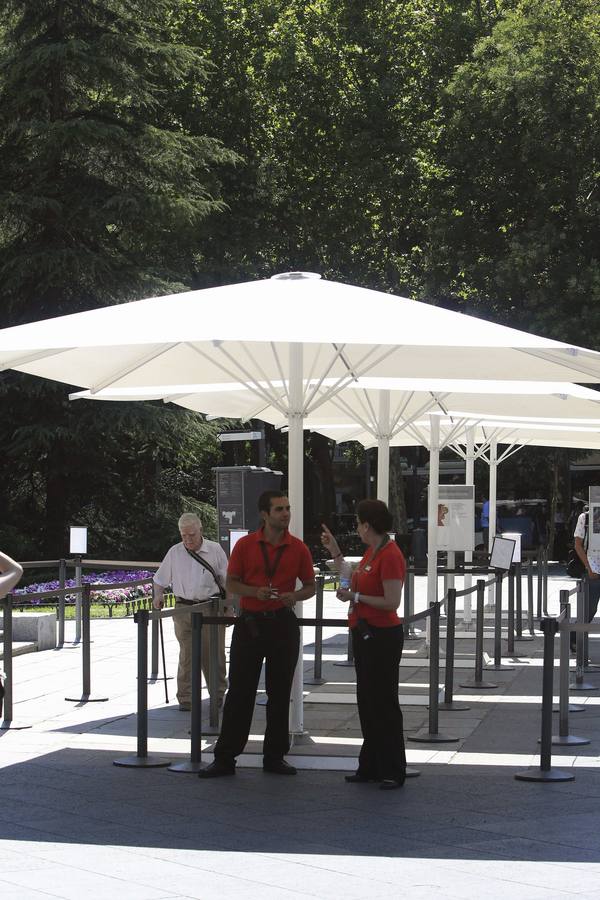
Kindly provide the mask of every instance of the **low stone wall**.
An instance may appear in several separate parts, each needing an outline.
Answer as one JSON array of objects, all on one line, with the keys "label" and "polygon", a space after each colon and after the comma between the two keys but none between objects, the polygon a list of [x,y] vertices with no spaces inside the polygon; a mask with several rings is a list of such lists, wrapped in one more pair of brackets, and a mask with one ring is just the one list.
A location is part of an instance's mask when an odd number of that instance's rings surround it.
[{"label": "low stone wall", "polygon": [[37,643],[38,650],[54,649],[57,644],[56,636],[57,628],[56,616],[54,612],[43,613],[45,612],[20,613],[14,612],[12,617],[13,625],[13,640],[17,642],[33,641]]}]

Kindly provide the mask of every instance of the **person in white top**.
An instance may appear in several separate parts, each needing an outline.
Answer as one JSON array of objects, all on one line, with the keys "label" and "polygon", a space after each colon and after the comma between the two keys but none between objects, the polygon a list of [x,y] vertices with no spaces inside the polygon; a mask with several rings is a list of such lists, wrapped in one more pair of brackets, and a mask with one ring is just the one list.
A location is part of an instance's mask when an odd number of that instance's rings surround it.
[{"label": "person in white top", "polygon": [[[169,549],[154,577],[153,606],[158,609],[163,607],[165,589],[171,586],[176,599],[176,606],[180,607],[207,600],[219,594],[223,596],[228,563],[227,556],[219,544],[203,537],[202,524],[198,516],[192,513],[184,513],[180,518],[178,524],[182,541]],[[177,680],[177,698],[181,710],[189,710],[191,703],[191,613],[174,616],[175,634],[180,646]],[[225,626],[218,626],[218,699],[221,707],[227,686],[225,654]],[[202,670],[207,686],[210,686],[210,630],[216,626],[202,628]],[[213,571],[214,575],[193,554],[204,560]],[[226,607],[226,614],[233,615],[233,609]]]},{"label": "person in white top", "polygon": [[[23,570],[20,564],[4,553],[0,552],[0,599],[4,598],[18,582],[22,576]],[[4,686],[4,674],[0,667],[0,719],[2,713],[3,703],[3,699],[5,691]]]},{"label": "person in white top", "polygon": [[[587,509],[579,515],[574,533],[575,544],[575,550],[585,567],[588,584],[589,597],[588,622],[592,621],[596,614],[600,596],[600,550],[589,549],[589,526],[588,522],[589,512]],[[575,642],[576,632],[571,632],[571,650],[575,650]]]}]

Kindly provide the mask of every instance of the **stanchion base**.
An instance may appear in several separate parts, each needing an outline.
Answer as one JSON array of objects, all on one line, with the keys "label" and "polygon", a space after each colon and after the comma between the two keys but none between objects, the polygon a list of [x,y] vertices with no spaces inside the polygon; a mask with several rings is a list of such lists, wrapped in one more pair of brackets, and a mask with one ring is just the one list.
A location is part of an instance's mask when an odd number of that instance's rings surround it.
[{"label": "stanchion base", "polygon": [[353,661],[342,661],[338,662],[334,662],[333,664],[334,666],[343,667],[350,667],[354,668],[354,664],[355,665]]},{"label": "stanchion base", "polygon": [[33,726],[29,724],[21,724],[12,720],[3,720],[0,724],[0,730],[23,730],[28,729]]},{"label": "stanchion base", "polygon": [[562,782],[575,780],[575,775],[558,769],[543,770],[540,768],[532,768],[516,774],[513,776],[517,780],[540,782]]},{"label": "stanchion base", "polygon": [[[569,734],[565,736],[556,735],[552,735],[551,744],[557,746],[568,746],[585,745],[591,743],[590,739],[588,739]],[[541,743],[540,738],[537,743]]]},{"label": "stanchion base", "polygon": [[515,667],[502,664],[496,664],[488,665],[484,667],[484,671],[507,671],[505,672],[515,671]]},{"label": "stanchion base", "polygon": [[178,763],[171,763],[168,767],[168,771],[179,773],[192,773],[190,774],[198,773],[203,768],[203,764],[200,762],[193,762],[190,760]]},{"label": "stanchion base", "polygon": [[420,732],[413,736],[407,736],[407,740],[428,743],[444,743],[459,742],[459,737],[453,737],[439,733],[433,734],[429,732]]},{"label": "stanchion base", "polygon": [[214,737],[220,733],[220,725],[211,725],[210,723],[201,727],[201,734],[206,735],[210,737]]},{"label": "stanchion base", "polygon": [[407,766],[405,776],[407,778],[413,778],[418,777],[421,775],[421,771]]},{"label": "stanchion base", "polygon": [[473,680],[468,682],[460,683],[459,688],[475,689],[479,690],[486,689],[495,689],[499,686],[496,684],[491,682],[481,681],[477,681]]},{"label": "stanchion base", "polygon": [[130,756],[113,760],[113,765],[120,767],[134,768],[135,767],[141,768],[162,767],[166,767],[170,765],[170,760],[154,756],[148,756],[144,757],[136,756]]},{"label": "stanchion base", "polygon": [[598,686],[585,682],[578,684],[575,682],[569,684],[569,691],[591,691],[598,690]]},{"label": "stanchion base", "polygon": [[66,702],[82,703],[97,702],[106,702],[110,699],[107,697],[99,697],[88,695],[83,695],[78,698],[69,697],[65,697]]},{"label": "stanchion base", "polygon": [[438,709],[445,711],[466,711],[471,709],[471,707],[465,704],[460,703],[453,701],[449,702],[451,703],[441,702],[438,705]]},{"label": "stanchion base", "polygon": [[303,684],[308,685],[321,685],[326,683],[326,680],[322,678],[313,678],[309,679],[304,679]]},{"label": "stanchion base", "polygon": [[296,733],[290,732],[290,741],[291,747],[298,746],[314,744],[314,740],[312,738],[310,734],[306,729],[301,732]]},{"label": "stanchion base", "polygon": [[[581,712],[585,711],[586,707],[582,705],[576,704],[569,704],[568,709],[568,714]],[[560,707],[553,707],[552,713],[560,713]]]}]

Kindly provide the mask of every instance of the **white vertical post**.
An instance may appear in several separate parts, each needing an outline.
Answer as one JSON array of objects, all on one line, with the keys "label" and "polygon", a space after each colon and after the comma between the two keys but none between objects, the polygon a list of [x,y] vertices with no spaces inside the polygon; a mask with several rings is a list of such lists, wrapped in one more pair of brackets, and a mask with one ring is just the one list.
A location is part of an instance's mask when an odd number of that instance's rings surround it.
[{"label": "white vertical post", "polygon": [[[303,538],[303,462],[304,458],[303,437],[303,412],[304,398],[303,375],[303,345],[298,343],[289,343],[289,400],[288,423],[288,494],[292,514],[290,530],[299,538]],[[303,629],[300,627],[300,651],[293,682],[290,703],[290,732],[294,735],[304,734],[303,709]]]},{"label": "white vertical post", "polygon": [[428,508],[428,546],[427,569],[427,601],[428,605],[437,601],[437,525],[439,470],[440,434],[439,417],[435,415],[430,415],[430,454],[429,477]]},{"label": "white vertical post", "polygon": [[491,552],[493,540],[496,534],[497,502],[497,438],[492,438],[490,445],[489,485],[489,531],[488,550]]},{"label": "white vertical post", "polygon": [[[489,469],[489,523],[488,552],[491,552],[493,541],[496,534],[497,500],[497,438],[492,438],[490,442]],[[493,583],[489,588],[488,601],[490,605],[495,604],[496,597],[495,586]]]},{"label": "white vertical post", "polygon": [[[474,485],[474,426],[468,426],[466,436],[466,452],[465,485]],[[464,603],[463,620],[466,626],[470,626],[472,619],[472,606],[471,595],[469,594],[464,596]],[[472,587],[472,575],[469,573],[464,576],[464,588],[468,589]],[[472,563],[473,555],[472,551],[465,551],[464,557],[466,565]]]},{"label": "white vertical post", "polygon": [[377,492],[377,498],[389,505],[389,481],[390,459],[390,390],[379,390],[378,428]]}]

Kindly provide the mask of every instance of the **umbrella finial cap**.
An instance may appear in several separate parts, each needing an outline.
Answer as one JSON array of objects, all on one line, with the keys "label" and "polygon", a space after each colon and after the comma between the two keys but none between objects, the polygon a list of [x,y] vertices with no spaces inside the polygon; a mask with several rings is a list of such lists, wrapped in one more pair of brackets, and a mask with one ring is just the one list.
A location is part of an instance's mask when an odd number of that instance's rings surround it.
[{"label": "umbrella finial cap", "polygon": [[271,276],[271,280],[290,280],[313,279],[321,279],[321,275],[317,273],[296,271],[290,272],[282,273]]}]

